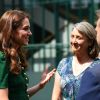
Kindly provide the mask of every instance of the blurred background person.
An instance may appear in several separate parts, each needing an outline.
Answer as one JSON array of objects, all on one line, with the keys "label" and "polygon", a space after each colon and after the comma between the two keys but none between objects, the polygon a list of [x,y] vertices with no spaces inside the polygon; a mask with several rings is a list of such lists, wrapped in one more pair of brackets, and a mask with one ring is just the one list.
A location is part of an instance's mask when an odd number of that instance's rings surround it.
[{"label": "blurred background person", "polygon": [[[100,61],[98,61],[95,65],[94,67],[88,69],[84,74],[82,78],[82,79],[79,91],[77,98],[77,100],[100,100],[100,91],[99,93],[100,89]],[[97,41],[100,48],[100,10],[97,10],[96,13],[97,21],[96,22],[96,26],[95,30],[97,31],[97,35],[96,38],[97,36]],[[100,52],[99,54],[99,59],[100,57]]]},{"label": "blurred background person", "polygon": [[[97,42],[100,48],[100,10],[96,10],[96,15],[97,19],[96,24],[96,28],[95,29],[97,33]],[[100,57],[100,52],[99,54],[99,59]]]}]

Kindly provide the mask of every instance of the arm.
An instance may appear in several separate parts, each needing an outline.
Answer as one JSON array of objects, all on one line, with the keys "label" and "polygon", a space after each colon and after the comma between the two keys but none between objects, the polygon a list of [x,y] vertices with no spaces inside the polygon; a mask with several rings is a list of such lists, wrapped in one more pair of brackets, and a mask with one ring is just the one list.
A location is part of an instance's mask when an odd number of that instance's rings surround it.
[{"label": "arm", "polygon": [[39,82],[38,84],[28,89],[27,90],[28,93],[30,97],[36,93],[41,89],[43,88],[41,86]]},{"label": "arm", "polygon": [[62,99],[61,95],[61,91],[60,82],[60,74],[59,76],[58,72],[56,72],[55,77],[54,86],[52,96],[52,100],[62,100],[61,97]]},{"label": "arm", "polygon": [[48,74],[48,68],[46,68],[42,75],[41,80],[38,84],[28,89],[27,91],[29,95],[30,96],[34,95],[34,94],[43,88],[46,84],[47,82],[48,84],[48,82],[53,76],[56,70],[57,69],[54,69],[50,72]]},{"label": "arm", "polygon": [[9,100],[8,97],[8,89],[7,88],[5,89],[0,89],[0,100]]}]

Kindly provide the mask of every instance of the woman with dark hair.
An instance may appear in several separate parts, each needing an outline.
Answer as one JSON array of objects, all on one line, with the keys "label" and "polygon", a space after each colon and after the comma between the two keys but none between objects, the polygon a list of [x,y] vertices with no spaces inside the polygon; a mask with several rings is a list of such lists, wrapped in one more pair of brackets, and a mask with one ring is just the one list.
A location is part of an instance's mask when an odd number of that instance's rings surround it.
[{"label": "woman with dark hair", "polygon": [[48,73],[46,69],[41,80],[37,85],[32,87],[32,88],[27,89],[28,83],[28,78],[25,72],[25,70],[27,67],[27,63],[26,59],[25,54],[23,51],[23,47],[24,45],[28,45],[29,40],[29,36],[33,34],[31,33],[30,28],[29,17],[25,12],[18,10],[8,10],[1,16],[0,21],[0,45],[1,43],[0,52],[0,100],[29,100],[30,95],[31,96],[38,91],[44,87],[45,85],[51,78],[54,74],[55,73],[55,69]]}]

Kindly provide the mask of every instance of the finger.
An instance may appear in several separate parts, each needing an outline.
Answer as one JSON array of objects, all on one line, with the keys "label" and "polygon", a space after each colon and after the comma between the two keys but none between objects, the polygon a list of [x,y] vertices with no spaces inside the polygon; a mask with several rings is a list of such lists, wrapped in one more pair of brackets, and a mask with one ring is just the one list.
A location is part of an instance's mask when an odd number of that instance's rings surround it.
[{"label": "finger", "polygon": [[55,73],[56,71],[55,67],[53,70],[48,73],[49,74]]},{"label": "finger", "polygon": [[48,67],[46,67],[43,72],[43,73],[47,74],[48,72]]}]

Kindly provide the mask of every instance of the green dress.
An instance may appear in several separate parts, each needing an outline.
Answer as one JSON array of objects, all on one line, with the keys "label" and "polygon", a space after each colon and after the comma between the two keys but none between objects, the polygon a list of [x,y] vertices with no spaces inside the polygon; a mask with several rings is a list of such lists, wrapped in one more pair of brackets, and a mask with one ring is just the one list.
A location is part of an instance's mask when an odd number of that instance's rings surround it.
[{"label": "green dress", "polygon": [[9,69],[9,63],[8,65],[6,61],[5,54],[4,53],[0,51],[0,89],[3,89],[8,88],[9,96],[9,100],[29,100],[29,95],[27,93],[27,89],[28,83],[29,81],[27,76],[23,67],[22,68],[21,72],[17,75],[10,72]]}]

